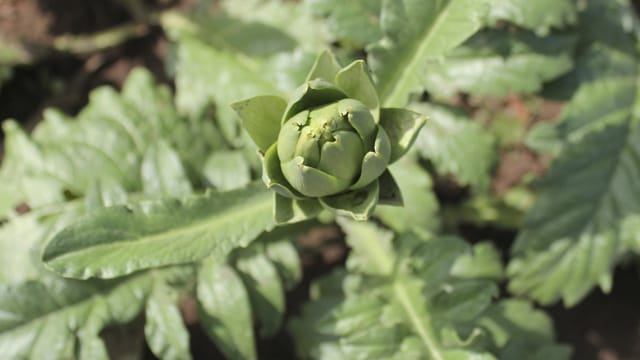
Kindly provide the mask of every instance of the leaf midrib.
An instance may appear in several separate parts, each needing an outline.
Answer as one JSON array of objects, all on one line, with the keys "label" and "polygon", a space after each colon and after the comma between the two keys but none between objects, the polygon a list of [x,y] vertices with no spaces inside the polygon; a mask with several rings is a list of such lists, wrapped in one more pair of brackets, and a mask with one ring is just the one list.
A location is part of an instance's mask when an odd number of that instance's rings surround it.
[{"label": "leaf midrib", "polygon": [[[150,245],[161,243],[166,239],[171,239],[181,234],[198,232],[202,232],[211,227],[216,227],[221,223],[231,223],[234,219],[249,218],[254,218],[256,214],[271,209],[270,194],[267,190],[260,194],[262,198],[255,196],[249,201],[240,202],[233,206],[233,211],[222,209],[211,215],[184,227],[172,228],[167,231],[162,231],[132,239],[122,239],[116,242],[109,242],[90,245],[67,251],[59,251],[59,255],[46,260],[46,266],[53,268],[63,274],[75,277],[81,274],[84,279],[96,274],[96,266],[86,267],[82,271],[72,270],[76,267],[65,267],[64,264],[73,263],[74,258],[86,256],[92,256],[91,253],[100,252],[114,253],[126,248],[128,244],[134,243],[138,247],[145,243],[147,248],[154,248]],[[143,256],[149,266],[168,265],[174,264],[178,262],[165,262],[147,254]],[[140,269],[131,269],[127,266],[124,271],[119,271],[111,277],[124,275]],[[185,259],[179,263],[189,262]],[[104,268],[104,264],[97,267]],[[198,259],[190,259],[194,261]]]},{"label": "leaf midrib", "polygon": [[[420,62],[426,59],[425,53],[427,53],[427,49],[430,45],[432,38],[439,28],[449,14],[450,6],[452,2],[457,0],[449,0],[436,17],[432,25],[426,27],[421,34],[415,38],[424,38],[424,41],[419,42],[419,47],[410,47],[409,52],[411,56],[407,66],[398,66],[394,69],[393,74],[399,73],[399,76],[390,76],[389,79],[395,79],[398,81],[392,82],[388,81],[380,91],[380,95],[383,106],[387,107],[392,106],[402,106],[405,104],[398,102],[400,99],[395,99],[397,91],[414,75],[414,68],[418,67]],[[394,83],[399,85],[393,86]],[[415,51],[410,51],[415,48]]]}]

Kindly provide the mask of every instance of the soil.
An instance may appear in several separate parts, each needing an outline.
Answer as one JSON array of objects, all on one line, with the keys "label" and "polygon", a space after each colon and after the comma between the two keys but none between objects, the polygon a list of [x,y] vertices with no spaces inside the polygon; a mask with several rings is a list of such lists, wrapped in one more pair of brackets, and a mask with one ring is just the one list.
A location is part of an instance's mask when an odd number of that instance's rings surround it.
[{"label": "soil", "polygon": [[[15,118],[30,130],[40,118],[43,108],[53,106],[72,114],[86,104],[90,90],[102,85],[120,87],[130,70],[136,66],[144,66],[150,69],[162,83],[173,85],[164,70],[163,59],[166,54],[167,41],[160,29],[150,27],[146,34],[109,49],[79,55],[52,51],[51,45],[56,36],[68,34],[87,34],[106,29],[116,25],[139,20],[139,13],[123,7],[127,0],[73,0],[59,1],[1,0],[0,5],[0,37],[5,40],[22,43],[29,53],[28,63],[16,66],[12,79],[0,88],[0,119]],[[587,360],[621,360],[640,359],[640,294],[638,290],[638,272],[634,267],[629,266],[616,270],[613,289],[608,295],[596,289],[578,305],[569,309],[559,305],[547,308],[554,321],[559,340],[573,346],[575,350],[574,359]],[[287,319],[299,312],[302,305],[307,299],[311,282],[344,262],[348,251],[337,228],[323,228],[301,237],[299,241],[304,269],[304,280],[287,294]],[[497,175],[492,184],[494,191],[502,192],[519,182],[526,175],[543,173],[548,165],[549,158],[540,157],[521,147],[514,147],[502,153],[497,168]],[[462,225],[459,232],[471,242],[492,238],[505,253],[515,238],[514,232],[488,227],[480,228],[469,225]],[[261,359],[295,359],[292,341],[284,331],[272,339],[258,341],[258,349]],[[194,359],[225,359],[197,325],[197,318],[187,319]],[[455,203],[462,201],[469,193],[468,189],[458,187],[452,179],[440,178],[436,182],[436,191],[440,201]],[[532,119],[529,108],[519,99],[513,98],[502,104],[515,118]],[[539,110],[534,121],[547,121],[555,117],[561,109],[561,104],[547,102]],[[156,10],[172,6],[182,6],[189,1],[175,1],[149,0],[144,3],[147,9]],[[146,359],[154,359],[148,348],[144,350]]]}]

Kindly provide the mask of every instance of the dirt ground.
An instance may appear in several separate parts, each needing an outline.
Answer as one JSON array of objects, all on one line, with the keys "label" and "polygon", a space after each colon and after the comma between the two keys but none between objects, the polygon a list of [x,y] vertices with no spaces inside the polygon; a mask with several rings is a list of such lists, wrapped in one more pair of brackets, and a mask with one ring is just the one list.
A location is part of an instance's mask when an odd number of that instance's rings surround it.
[{"label": "dirt ground", "polygon": [[[39,119],[44,108],[53,106],[74,114],[86,103],[88,92],[98,86],[108,84],[119,87],[134,66],[144,66],[150,69],[160,81],[172,85],[164,70],[163,59],[167,49],[167,42],[160,29],[150,26],[142,34],[116,47],[79,55],[53,50],[52,45],[57,37],[67,34],[88,34],[117,25],[136,21],[127,7],[127,0],[112,1],[104,0],[70,0],[60,1],[38,0],[0,0],[0,39],[25,43],[30,54],[28,64],[17,66],[11,80],[0,88],[0,119],[15,118],[27,128],[32,128]],[[570,309],[557,305],[547,308],[554,320],[559,340],[572,345],[575,351],[574,358],[582,360],[623,360],[640,359],[640,293],[638,289],[638,269],[630,265],[616,270],[613,290],[606,296],[596,289],[578,305]],[[332,267],[344,263],[347,251],[337,229],[324,229],[322,233],[300,239],[303,250],[304,281],[287,296],[288,317],[296,313],[307,299],[309,284],[317,277],[330,271]],[[526,150],[517,148],[503,154],[492,186],[497,191],[502,192],[526,174],[543,172],[549,159],[539,159]],[[259,340],[258,347],[261,359],[294,359],[291,339],[283,332],[274,339]],[[503,249],[507,249],[516,236],[513,232],[463,225],[460,232],[471,242],[492,237]],[[224,359],[196,324],[189,327],[191,334],[191,346],[197,359]],[[458,189],[452,189],[446,184],[437,188],[439,198],[444,201],[457,201],[466,194]],[[186,1],[147,0],[146,6],[156,10],[172,6],[182,6]],[[558,111],[558,105],[550,102],[544,110],[552,114]],[[153,359],[153,355],[146,349],[145,358]],[[527,111],[518,107],[517,111]]]}]

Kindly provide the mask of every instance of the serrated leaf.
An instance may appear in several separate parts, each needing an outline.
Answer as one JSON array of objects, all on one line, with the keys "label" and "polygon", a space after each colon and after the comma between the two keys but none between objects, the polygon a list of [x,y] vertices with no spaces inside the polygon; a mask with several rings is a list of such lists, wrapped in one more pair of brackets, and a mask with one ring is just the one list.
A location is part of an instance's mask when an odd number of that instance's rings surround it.
[{"label": "serrated leaf", "polygon": [[466,321],[470,321],[476,318],[491,304],[492,298],[498,296],[498,288],[492,283],[487,281],[477,280],[467,280],[463,281],[456,281],[446,286],[444,291],[433,298],[433,310],[439,316],[453,322]]},{"label": "serrated leaf", "polygon": [[[110,88],[102,87],[91,92],[89,104],[73,119],[53,109],[46,109],[42,119],[29,138],[15,123],[8,122],[3,125],[6,136],[6,151],[1,172],[2,183],[16,192],[14,201],[24,201],[32,208],[66,201],[68,196],[83,197],[97,185],[117,186],[129,192],[140,192],[142,188],[140,165],[147,148],[158,139],[162,139],[175,149],[179,157],[191,166],[190,170],[200,167],[202,154],[211,150],[212,146],[206,124],[198,120],[188,124],[175,113],[168,88],[155,85],[148,71],[136,68],[127,80],[122,95]],[[201,137],[194,139],[193,135],[198,133]]]},{"label": "serrated leaf", "polygon": [[254,182],[246,187],[228,192],[213,192],[181,199],[150,201],[124,206],[117,206],[98,211],[60,232],[46,247],[43,254],[43,260],[48,268],[67,277],[85,278],[94,277],[110,278],[124,275],[145,268],[192,262],[210,255],[220,259],[225,257],[233,248],[247,245],[263,231],[273,226],[271,195],[261,182]]},{"label": "serrated leaf", "polygon": [[390,170],[397,182],[402,193],[404,203],[403,207],[381,206],[376,207],[375,213],[383,222],[397,232],[401,232],[414,231],[422,234],[426,234],[438,227],[439,221],[436,214],[439,206],[437,200],[432,191],[432,181],[428,173],[411,159],[403,159],[390,166]]},{"label": "serrated leaf", "polygon": [[503,271],[501,255],[498,249],[490,242],[481,242],[473,245],[470,253],[458,257],[453,265],[451,272],[454,276],[461,278],[482,278],[500,280],[503,276]]},{"label": "serrated leaf", "polygon": [[575,23],[577,19],[577,6],[575,1],[571,0],[539,0],[535,1],[521,0],[513,0],[509,1],[497,0],[492,0],[491,9],[488,17],[490,22],[494,24],[500,21],[508,21],[524,28],[533,30],[541,35],[545,35],[549,32],[551,28],[562,28]]},{"label": "serrated leaf", "polygon": [[468,184],[479,189],[485,188],[489,185],[491,168],[497,157],[494,137],[479,124],[473,121],[453,108],[432,104],[417,104],[412,106],[415,110],[429,115],[430,119],[420,132],[416,141],[415,146],[422,156],[432,161],[439,173],[444,174],[451,173],[459,183],[464,185]]},{"label": "serrated leaf", "polygon": [[483,0],[449,0],[441,1],[401,0],[384,0],[382,4],[381,17],[381,25],[384,35],[383,39],[367,48],[369,64],[377,81],[378,90],[383,107],[402,107],[406,105],[410,93],[419,90],[420,86],[419,80],[429,59],[435,59],[460,44],[480,28],[489,9],[488,2]]},{"label": "serrated leaf", "polygon": [[13,359],[22,358],[72,358],[76,347],[80,350],[81,358],[89,359],[89,353],[96,358],[106,358],[105,348],[98,336],[99,331],[105,326],[125,323],[133,319],[142,309],[145,297],[151,289],[151,278],[143,274],[112,283],[81,282],[50,278],[39,281],[24,282],[0,287],[0,311],[3,315],[0,320],[0,352],[5,357]]},{"label": "serrated leaf", "polygon": [[268,337],[275,335],[281,326],[285,308],[284,289],[275,266],[265,255],[250,248],[241,252],[235,262],[235,266],[247,289],[254,314],[261,324],[261,334]]},{"label": "serrated leaf", "polygon": [[393,264],[395,260],[391,251],[391,241],[393,234],[378,227],[370,223],[350,221],[346,219],[338,218],[337,220],[346,234],[346,240],[353,249],[355,255],[350,257],[347,263],[348,268],[370,274],[386,275],[390,274],[393,268]]},{"label": "serrated leaf", "polygon": [[205,331],[225,354],[231,359],[256,359],[256,354],[253,331],[249,296],[240,278],[233,269],[212,259],[206,259],[199,270],[197,289],[197,295],[199,306],[199,312]]},{"label": "serrated leaf", "polygon": [[[472,278],[463,281],[454,276],[452,264],[468,255],[469,247],[462,239],[447,237],[421,238],[409,233],[396,236],[391,247],[384,241],[386,232],[372,223],[360,223],[345,219],[337,219],[347,236],[347,241],[355,245],[347,261],[348,266],[354,257],[364,266],[348,267],[348,272],[341,269],[315,283],[311,289],[311,302],[303,307],[301,318],[294,319],[291,324],[291,333],[294,337],[299,356],[320,359],[365,359],[374,358],[400,360],[407,359],[498,359],[514,341],[525,341],[524,345],[548,349],[541,353],[568,359],[567,347],[558,347],[552,340],[551,321],[540,311],[533,310],[530,304],[520,301],[513,307],[492,304],[492,299],[497,293],[497,285],[491,280]],[[371,270],[377,268],[386,268],[386,260],[394,270],[391,274]],[[527,342],[527,332],[532,332],[532,340]],[[524,354],[534,353],[532,348]]]},{"label": "serrated leaf", "polygon": [[170,288],[165,285],[160,283],[154,285],[150,297],[147,299],[145,317],[146,321],[144,330],[147,343],[155,355],[162,359],[166,359],[187,360],[192,358],[189,349],[189,335],[186,328],[183,323],[181,314],[175,303],[177,300]]},{"label": "serrated leaf", "polygon": [[501,97],[513,93],[533,93],[540,90],[543,83],[551,80],[570,70],[573,64],[572,53],[577,37],[570,35],[552,35],[542,38],[525,31],[510,32],[494,30],[481,32],[473,36],[461,46],[448,53],[442,61],[431,64],[424,78],[424,86],[430,93],[442,96],[450,96],[457,92],[462,92],[476,95]]},{"label": "serrated leaf", "polygon": [[[514,257],[508,269],[511,280],[508,288],[515,293],[528,295],[543,303],[551,303],[561,298],[566,305],[574,305],[597,283],[605,291],[610,290],[612,270],[621,254],[629,249],[618,233],[625,219],[640,212],[640,202],[636,195],[640,190],[640,169],[637,160],[640,155],[640,128],[636,119],[637,95],[637,60],[634,43],[619,24],[616,11],[620,10],[617,5],[611,6],[593,0],[586,15],[594,27],[599,29],[586,37],[575,72],[567,78],[576,90],[563,112],[561,126],[565,133],[562,151],[542,180],[536,203],[526,217],[524,225],[513,248]],[[602,42],[603,37],[608,40],[614,38],[614,42]]]}]

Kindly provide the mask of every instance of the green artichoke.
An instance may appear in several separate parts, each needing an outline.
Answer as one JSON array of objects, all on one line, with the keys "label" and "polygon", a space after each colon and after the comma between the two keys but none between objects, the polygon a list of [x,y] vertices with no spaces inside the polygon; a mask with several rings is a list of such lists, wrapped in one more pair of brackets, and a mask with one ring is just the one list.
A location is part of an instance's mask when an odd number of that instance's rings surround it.
[{"label": "green artichoke", "polygon": [[390,108],[380,109],[377,93],[363,61],[356,61],[341,69],[331,52],[324,52],[317,60],[303,85],[294,92],[289,101],[276,96],[259,96],[231,104],[241,118],[244,126],[263,156],[263,178],[268,188],[275,190],[275,217],[278,222],[298,221],[315,215],[323,208],[361,220],[366,220],[377,204],[402,205],[400,190],[386,167],[407,151],[425,120],[425,116],[403,109]]}]

